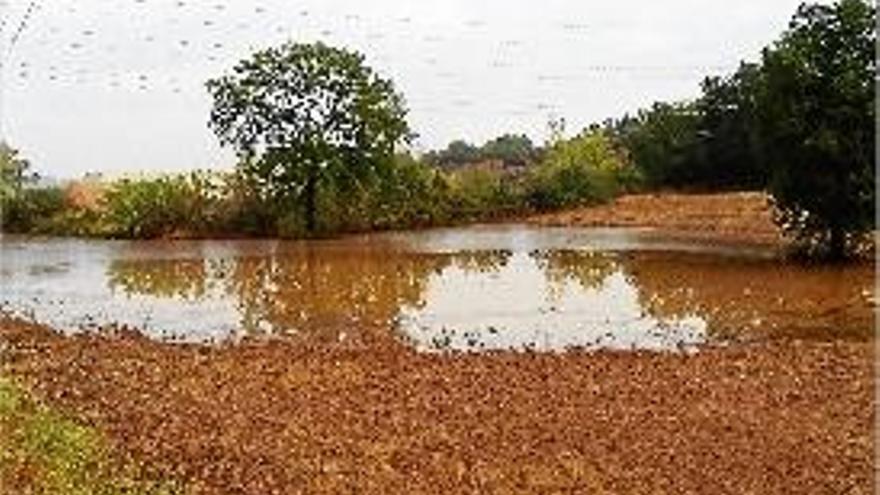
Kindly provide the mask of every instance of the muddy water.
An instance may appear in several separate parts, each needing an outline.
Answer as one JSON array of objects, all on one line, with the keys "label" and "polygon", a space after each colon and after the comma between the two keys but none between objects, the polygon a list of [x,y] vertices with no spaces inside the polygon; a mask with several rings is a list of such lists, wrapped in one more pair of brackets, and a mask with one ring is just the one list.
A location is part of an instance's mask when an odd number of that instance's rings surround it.
[{"label": "muddy water", "polygon": [[270,335],[321,345],[357,344],[390,339],[425,350],[558,349],[572,348],[657,349],[690,349],[700,345],[779,338],[866,339],[873,335],[873,271],[871,266],[811,267],[781,262],[765,251],[677,241],[638,230],[547,228],[513,225],[360,236],[331,241],[288,242],[266,241],[145,242],[3,239],[0,243],[0,301],[6,310],[71,332],[114,324],[136,328],[157,339],[207,341]]}]

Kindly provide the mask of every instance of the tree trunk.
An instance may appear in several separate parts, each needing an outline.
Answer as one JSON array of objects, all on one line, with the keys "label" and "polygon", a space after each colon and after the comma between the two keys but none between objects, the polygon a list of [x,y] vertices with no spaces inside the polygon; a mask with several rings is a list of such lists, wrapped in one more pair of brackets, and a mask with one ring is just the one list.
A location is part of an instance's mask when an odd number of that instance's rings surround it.
[{"label": "tree trunk", "polygon": [[832,226],[830,230],[829,247],[829,256],[832,260],[836,261],[844,259],[846,255],[846,239],[844,230],[838,226]]},{"label": "tree trunk", "polygon": [[305,197],[305,211],[306,229],[309,234],[314,234],[317,229],[317,173],[311,172],[307,180],[304,193]]}]

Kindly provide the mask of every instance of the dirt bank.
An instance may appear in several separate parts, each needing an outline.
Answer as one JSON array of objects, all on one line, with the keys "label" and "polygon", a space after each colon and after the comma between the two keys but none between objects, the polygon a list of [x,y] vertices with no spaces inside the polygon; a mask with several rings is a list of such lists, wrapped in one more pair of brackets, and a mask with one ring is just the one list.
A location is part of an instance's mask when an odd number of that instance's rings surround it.
[{"label": "dirt bank", "polygon": [[665,233],[690,238],[773,245],[779,245],[782,241],[781,231],[774,224],[768,195],[758,192],[718,194],[681,194],[667,193],[624,196],[606,205],[582,208],[532,217],[528,221],[542,225],[622,227],[645,227],[657,229]]},{"label": "dirt bank", "polygon": [[61,337],[41,327],[8,321],[0,323],[5,371],[29,381],[37,395],[104,430],[115,443],[151,467],[190,481],[205,494],[323,493],[599,493],[630,494],[683,493],[872,493],[874,457],[873,344],[865,342],[831,343],[783,343],[709,350],[693,355],[635,353],[444,355],[416,354],[392,342],[356,348],[306,349],[276,341],[215,348],[164,345],[134,337]]}]

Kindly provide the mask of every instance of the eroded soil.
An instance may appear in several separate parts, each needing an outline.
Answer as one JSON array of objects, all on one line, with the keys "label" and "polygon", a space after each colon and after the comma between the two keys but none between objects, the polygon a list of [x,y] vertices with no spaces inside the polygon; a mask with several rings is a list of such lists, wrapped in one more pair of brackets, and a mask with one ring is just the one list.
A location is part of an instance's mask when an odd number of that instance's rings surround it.
[{"label": "eroded soil", "polygon": [[647,227],[688,238],[774,245],[780,244],[783,240],[782,233],[773,222],[773,214],[769,196],[759,192],[744,192],[723,194],[684,194],[666,193],[623,196],[608,204],[594,207],[587,207],[533,217],[529,221],[542,225],[598,227]]},{"label": "eroded soil", "polygon": [[62,337],[44,328],[11,320],[0,323],[5,370],[31,384],[35,394],[102,429],[119,448],[165,474],[188,480],[198,492],[213,494],[328,493],[867,493],[873,492],[875,409],[872,342],[783,342],[705,350],[695,354],[613,353],[524,354],[502,353],[475,355],[417,354],[388,339],[351,347],[306,347],[278,341],[215,347],[161,344],[132,335]]}]

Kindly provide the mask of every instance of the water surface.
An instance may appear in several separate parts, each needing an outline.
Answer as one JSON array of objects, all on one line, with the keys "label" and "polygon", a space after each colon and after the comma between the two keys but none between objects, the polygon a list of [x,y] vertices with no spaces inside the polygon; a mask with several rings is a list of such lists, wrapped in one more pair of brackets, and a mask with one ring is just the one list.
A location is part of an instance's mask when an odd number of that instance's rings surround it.
[{"label": "water surface", "polygon": [[0,243],[0,301],[7,310],[71,332],[113,324],[134,327],[155,338],[202,342],[268,335],[332,345],[391,339],[425,350],[452,349],[456,350],[601,348],[669,350],[768,338],[868,338],[873,330],[873,272],[870,266],[812,267],[782,262],[765,250],[667,239],[645,230],[558,228],[504,225],[367,235],[329,241],[225,241],[135,242],[4,238]]}]

